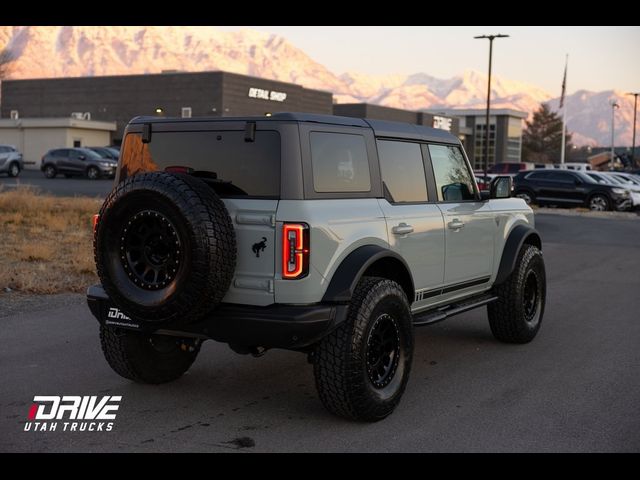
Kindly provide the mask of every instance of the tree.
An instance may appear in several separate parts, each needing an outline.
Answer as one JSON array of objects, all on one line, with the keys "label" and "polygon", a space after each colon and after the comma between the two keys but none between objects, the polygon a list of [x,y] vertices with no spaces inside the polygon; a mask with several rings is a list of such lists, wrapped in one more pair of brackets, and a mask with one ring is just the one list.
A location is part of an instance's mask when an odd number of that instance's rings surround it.
[{"label": "tree", "polygon": [[[7,47],[0,49],[0,86],[3,79],[7,77],[11,67],[11,63],[15,58],[15,56],[11,50]],[[2,100],[0,96],[0,105]]]},{"label": "tree", "polygon": [[8,47],[4,47],[6,48],[0,49],[0,81],[7,77],[10,69],[10,63],[15,59],[12,51]]},{"label": "tree", "polygon": [[[550,163],[559,162],[561,153],[562,133],[562,120],[558,114],[550,110],[548,104],[543,103],[540,107],[533,115],[531,121],[527,120],[523,134],[522,145],[522,153],[524,161],[539,163]],[[565,151],[567,156],[571,149],[571,133],[567,132],[565,139]]]}]

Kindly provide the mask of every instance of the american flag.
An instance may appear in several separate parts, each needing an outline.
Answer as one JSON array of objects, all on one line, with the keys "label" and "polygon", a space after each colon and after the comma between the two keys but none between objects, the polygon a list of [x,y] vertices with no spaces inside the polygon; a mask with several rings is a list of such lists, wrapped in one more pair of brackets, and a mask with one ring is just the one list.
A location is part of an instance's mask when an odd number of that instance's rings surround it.
[{"label": "american flag", "polygon": [[565,63],[565,66],[563,79],[561,93],[559,105],[560,110],[563,107],[564,103],[566,87],[567,67],[567,65],[568,57]]}]

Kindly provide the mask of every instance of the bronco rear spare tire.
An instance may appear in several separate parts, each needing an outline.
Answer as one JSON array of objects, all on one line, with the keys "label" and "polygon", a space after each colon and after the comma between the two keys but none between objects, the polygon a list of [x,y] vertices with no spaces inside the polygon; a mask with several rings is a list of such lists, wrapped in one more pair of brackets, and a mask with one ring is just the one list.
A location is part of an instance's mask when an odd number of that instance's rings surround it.
[{"label": "bronco rear spare tire", "polygon": [[223,202],[211,188],[201,180],[189,175],[152,172],[133,175],[117,185],[104,202],[94,236],[94,254],[98,273],[104,289],[115,305],[138,320],[153,322],[169,322],[188,323],[200,318],[218,304],[227,292],[235,269],[236,255],[236,242],[232,221]]}]

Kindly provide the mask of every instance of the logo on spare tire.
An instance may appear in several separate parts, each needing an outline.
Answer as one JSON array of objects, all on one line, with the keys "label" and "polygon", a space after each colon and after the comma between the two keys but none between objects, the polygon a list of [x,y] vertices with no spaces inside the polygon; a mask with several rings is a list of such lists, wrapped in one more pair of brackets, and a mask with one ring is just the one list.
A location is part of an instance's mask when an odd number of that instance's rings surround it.
[{"label": "logo on spare tire", "polygon": [[266,248],[267,238],[263,236],[261,241],[253,244],[252,249],[253,253],[255,253],[256,257],[260,257],[260,252],[264,252]]}]

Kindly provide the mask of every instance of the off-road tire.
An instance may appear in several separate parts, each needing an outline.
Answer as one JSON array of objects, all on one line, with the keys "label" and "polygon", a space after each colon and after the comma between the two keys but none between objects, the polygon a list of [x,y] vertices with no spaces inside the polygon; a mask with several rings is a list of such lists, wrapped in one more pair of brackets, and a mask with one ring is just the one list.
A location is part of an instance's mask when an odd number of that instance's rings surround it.
[{"label": "off-road tire", "polygon": [[[488,314],[491,331],[497,340],[508,343],[528,343],[535,337],[541,325],[544,312],[546,296],[546,280],[545,267],[542,252],[534,245],[525,244],[520,250],[515,268],[508,278],[502,283],[494,287],[493,291],[498,296],[498,300],[488,305]],[[535,285],[535,297],[532,301],[529,291]]]},{"label": "off-road tire", "polygon": [[[153,172],[134,175],[119,183],[109,195],[101,208],[98,225],[94,235],[94,255],[100,280],[105,291],[116,306],[137,320],[151,322],[189,323],[198,320],[219,303],[228,290],[235,270],[236,258],[236,240],[232,221],[223,202],[210,187],[201,180],[190,175]],[[133,264],[129,263],[130,253],[127,249],[127,228],[135,218],[149,214],[152,218],[155,212],[165,222],[176,242],[168,242],[165,237],[163,249],[175,268],[166,268],[165,283],[146,281],[134,272]]]},{"label": "off-road tire", "polygon": [[[331,333],[320,341],[315,350],[313,358],[315,380],[320,399],[326,408],[334,414],[350,419],[362,421],[378,421],[391,414],[398,404],[405,389],[409,377],[413,352],[413,328],[411,312],[405,292],[395,281],[377,277],[363,277],[356,288],[349,307],[347,319]],[[369,360],[371,335],[381,319],[386,322],[394,322],[390,326],[395,325],[395,333],[399,347],[396,366],[393,370],[389,369],[390,375],[385,386],[376,387],[371,377]]]},{"label": "off-road tire", "polygon": [[182,376],[190,367],[198,355],[200,348],[200,343],[196,341],[184,341],[174,337],[158,335],[150,335],[111,327],[101,326],[100,331],[101,346],[106,360],[113,370],[121,376],[130,380],[140,383],[158,384],[173,381]]}]

